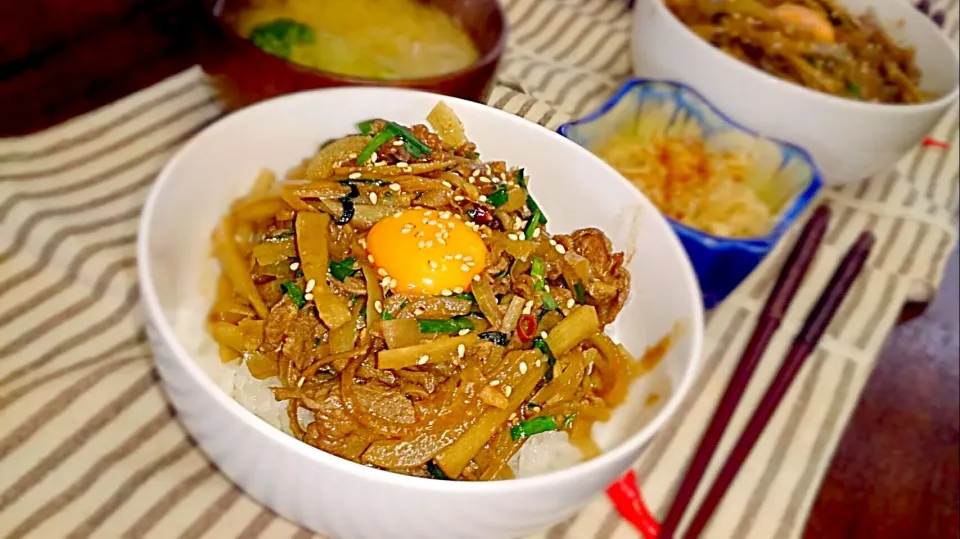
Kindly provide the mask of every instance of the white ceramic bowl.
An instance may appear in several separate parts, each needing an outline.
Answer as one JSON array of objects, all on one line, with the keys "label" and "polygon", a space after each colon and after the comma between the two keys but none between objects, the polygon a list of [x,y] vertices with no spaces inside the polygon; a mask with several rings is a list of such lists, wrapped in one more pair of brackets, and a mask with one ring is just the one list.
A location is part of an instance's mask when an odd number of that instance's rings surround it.
[{"label": "white ceramic bowl", "polygon": [[674,80],[691,86],[734,120],[766,136],[778,138],[802,147],[809,151],[822,172],[825,185],[838,185],[858,180],[890,169],[936,125],[958,97],[958,59],[956,49],[929,19],[904,0],[842,0],[842,4],[857,15],[872,9],[893,38],[916,48],[916,61],[923,73],[920,87],[942,97],[934,101],[915,105],[892,105],[865,103],[824,94],[779,79],[723,53],[687,29],[660,0],[638,0],[634,8],[633,47],[634,72],[641,77]]},{"label": "white ceramic bowl", "polygon": [[[698,370],[703,329],[701,302],[694,273],[679,241],[654,206],[615,171],[581,147],[555,133],[507,113],[467,101],[442,97],[463,119],[469,136],[486,159],[502,159],[525,168],[532,178],[531,189],[550,220],[548,228],[554,232],[592,226],[603,229],[618,248],[633,254],[628,265],[634,279],[631,295],[611,334],[636,355],[680,323],[683,332],[656,371],[634,382],[628,402],[594,434],[607,451],[598,458],[558,472],[519,480],[473,483],[420,479],[369,468],[327,454],[276,430],[231,399],[215,382],[219,366],[216,352],[203,327],[217,271],[210,257],[209,234],[232,200],[246,191],[262,166],[285,172],[325,141],[354,131],[357,122],[379,116],[407,124],[421,123],[440,96],[405,90],[377,88],[344,88],[294,94],[258,104],[227,117],[198,134],[163,169],[145,204],[139,236],[138,266],[150,337],[160,374],[185,426],[222,471],[242,488],[281,515],[334,538],[368,539],[488,539],[519,536],[538,531],[572,514],[631,466],[652,436],[674,412]],[[658,410],[644,409],[643,401],[649,391],[661,392],[670,385],[670,396]]]}]

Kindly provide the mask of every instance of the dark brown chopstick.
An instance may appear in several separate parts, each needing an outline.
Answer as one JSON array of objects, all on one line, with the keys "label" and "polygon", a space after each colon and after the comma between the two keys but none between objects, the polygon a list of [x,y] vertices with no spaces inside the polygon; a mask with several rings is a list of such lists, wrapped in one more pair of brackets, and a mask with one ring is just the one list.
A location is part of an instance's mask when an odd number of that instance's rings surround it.
[{"label": "dark brown chopstick", "polygon": [[673,502],[660,530],[659,539],[672,539],[720,440],[757,366],[773,335],[777,331],[811,264],[824,236],[830,216],[829,208],[822,205],[817,208],[804,227],[783,266],[771,293],[759,317],[755,328],[716,410],[710,421],[676,494]]},{"label": "dark brown chopstick", "polygon": [[792,346],[778,371],[703,501],[684,536],[687,539],[695,539],[699,537],[738,472],[750,453],[806,359],[810,355],[839,308],[844,298],[861,271],[875,242],[873,234],[864,230],[848,251],[835,271],[829,283],[808,316],[793,342]]}]

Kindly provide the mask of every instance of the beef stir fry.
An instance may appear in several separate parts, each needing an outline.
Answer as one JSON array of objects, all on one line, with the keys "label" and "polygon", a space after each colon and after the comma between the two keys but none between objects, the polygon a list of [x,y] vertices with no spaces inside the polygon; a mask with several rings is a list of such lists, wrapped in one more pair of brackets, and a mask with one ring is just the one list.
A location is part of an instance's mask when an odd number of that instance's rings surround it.
[{"label": "beef stir fry", "polygon": [[668,7],[689,28],[708,42],[734,57],[779,78],[832,95],[872,102],[899,104],[919,103],[933,97],[918,89],[921,73],[914,62],[914,49],[896,43],[885,31],[872,13],[853,15],[834,0],[667,0]]},{"label": "beef stir fry", "polygon": [[591,426],[624,400],[629,382],[643,367],[602,332],[624,305],[631,284],[622,253],[614,252],[606,235],[592,228],[552,237],[546,230],[547,218],[528,191],[528,176],[500,161],[483,162],[450,108],[440,102],[428,118],[434,130],[422,125],[407,127],[379,119],[360,124],[359,133],[333,141],[278,182],[269,171],[262,174],[251,193],[235,203],[213,235],[214,251],[222,269],[217,298],[208,321],[224,362],[242,362],[254,378],[270,381],[275,399],[287,402],[290,429],[295,437],[322,450],[365,465],[416,476],[468,480],[506,479],[513,476],[508,462],[530,436],[549,430],[564,430],[587,459],[600,452],[591,437]]}]

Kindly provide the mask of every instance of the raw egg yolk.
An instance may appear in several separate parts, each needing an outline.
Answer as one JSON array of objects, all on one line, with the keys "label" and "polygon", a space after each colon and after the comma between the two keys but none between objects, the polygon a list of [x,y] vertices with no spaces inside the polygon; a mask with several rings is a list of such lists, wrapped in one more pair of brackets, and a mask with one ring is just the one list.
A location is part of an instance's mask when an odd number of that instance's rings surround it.
[{"label": "raw egg yolk", "polygon": [[397,214],[382,219],[371,228],[366,237],[366,247],[383,281],[389,280],[390,287],[400,293],[417,293],[425,295],[448,295],[468,290],[473,278],[485,268],[487,251],[480,235],[469,225],[447,211],[440,211],[423,208],[412,208]]}]

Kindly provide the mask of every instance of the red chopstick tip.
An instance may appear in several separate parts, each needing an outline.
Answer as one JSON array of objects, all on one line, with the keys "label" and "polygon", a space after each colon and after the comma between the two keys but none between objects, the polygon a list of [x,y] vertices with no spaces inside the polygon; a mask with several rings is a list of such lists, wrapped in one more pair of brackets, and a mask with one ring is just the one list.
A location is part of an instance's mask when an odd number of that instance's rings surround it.
[{"label": "red chopstick tip", "polygon": [[621,517],[628,521],[642,534],[645,539],[659,539],[660,526],[649,510],[640,492],[635,472],[632,468],[618,480],[609,486],[606,492],[608,498]]},{"label": "red chopstick tip", "polygon": [[930,137],[926,137],[922,142],[922,146],[927,147],[936,148],[945,150],[950,148],[950,145],[946,142]]}]

